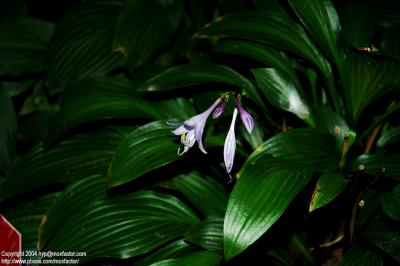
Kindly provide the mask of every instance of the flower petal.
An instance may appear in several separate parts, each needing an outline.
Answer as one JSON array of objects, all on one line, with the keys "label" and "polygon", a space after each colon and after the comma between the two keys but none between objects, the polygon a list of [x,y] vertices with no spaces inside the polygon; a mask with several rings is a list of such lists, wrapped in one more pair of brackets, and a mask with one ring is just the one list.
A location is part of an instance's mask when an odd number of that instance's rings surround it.
[{"label": "flower petal", "polygon": [[230,173],[232,169],[234,160],[236,146],[235,129],[235,124],[238,112],[237,108],[235,108],[234,111],[231,124],[224,144],[224,160],[227,172],[228,173]]},{"label": "flower petal", "polygon": [[224,110],[226,106],[226,101],[222,102],[220,106],[215,109],[213,113],[213,118],[217,118],[221,116],[224,111]]},{"label": "flower petal", "polygon": [[206,121],[207,120],[204,120],[200,122],[194,129],[195,138],[198,142],[199,149],[204,153],[207,154],[207,153],[203,146],[202,141],[202,137]]},{"label": "flower petal", "polygon": [[241,103],[237,103],[237,106],[239,110],[240,116],[242,121],[245,126],[246,130],[251,134],[254,127],[254,122],[252,116],[239,104]]},{"label": "flower petal", "polygon": [[180,126],[171,132],[176,135],[181,135],[188,132],[188,130],[186,129],[184,124]]}]

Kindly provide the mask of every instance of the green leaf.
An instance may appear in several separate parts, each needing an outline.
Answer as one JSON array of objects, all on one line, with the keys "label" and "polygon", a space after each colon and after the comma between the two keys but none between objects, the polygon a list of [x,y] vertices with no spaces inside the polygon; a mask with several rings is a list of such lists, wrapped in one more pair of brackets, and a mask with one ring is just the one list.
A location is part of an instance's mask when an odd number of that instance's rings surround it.
[{"label": "green leaf", "polygon": [[385,54],[387,54],[397,59],[398,60],[400,60],[400,31],[400,27],[392,27],[388,28],[385,28],[385,30],[382,39],[381,48]]},{"label": "green leaf", "polygon": [[381,96],[400,86],[400,77],[398,74],[400,71],[400,63],[397,61],[387,57],[374,56],[367,53],[357,53],[353,52],[348,55],[348,60],[345,81],[345,94],[346,104],[353,124],[357,122],[361,114],[368,105]]},{"label": "green leaf", "polygon": [[156,119],[160,117],[152,104],[140,98],[133,83],[126,79],[117,77],[102,77],[100,78],[86,78],[80,81],[72,83],[66,88],[60,112],[57,113],[49,126],[49,131],[45,140],[45,147],[51,144],[66,132],[80,125],[99,120],[117,118]]},{"label": "green leaf", "polygon": [[0,87],[3,87],[3,90],[11,97],[17,96],[31,87],[35,82],[35,80],[31,79],[22,79],[24,80],[12,81],[2,81]]},{"label": "green leaf", "polygon": [[223,234],[224,218],[214,218],[216,217],[207,219],[187,233],[185,239],[190,242],[205,249],[218,253],[222,253],[223,247]]},{"label": "green leaf", "polygon": [[[113,45],[113,50],[122,54],[125,59],[129,69],[133,69],[138,66],[143,64],[154,55],[157,50],[169,42],[172,35],[176,30],[182,14],[182,2],[177,0],[169,1],[165,4],[159,1],[151,0],[139,0],[135,1],[128,1],[124,6],[122,11],[117,20],[116,29]],[[143,16],[143,14],[152,14],[148,16]]]},{"label": "green leaf", "polygon": [[37,145],[18,161],[8,174],[1,184],[0,189],[0,201],[50,184],[65,183],[87,177],[94,174],[105,174],[109,163],[122,137],[120,134],[110,130],[105,130],[95,133],[78,135],[72,138],[62,142],[48,152],[44,152],[43,148],[41,144]]},{"label": "green leaf", "polygon": [[188,255],[185,257],[178,259],[170,259],[164,260],[150,265],[153,266],[184,266],[188,265],[195,266],[205,266],[203,265],[212,266],[218,266],[220,265],[221,257],[217,254],[212,252],[204,251],[201,251]]},{"label": "green leaf", "polygon": [[380,196],[380,201],[382,205],[383,211],[391,218],[395,220],[400,221],[400,185],[396,185],[390,193],[382,193]]},{"label": "green leaf", "polygon": [[377,142],[377,147],[381,149],[386,149],[391,147],[392,145],[400,142],[400,127],[394,127],[383,133]]},{"label": "green leaf", "polygon": [[294,166],[309,169],[313,171],[322,172],[336,170],[339,165],[339,153],[336,147],[334,138],[328,134],[317,129],[311,128],[300,128],[298,129],[293,129],[286,132],[280,133],[271,138],[259,146],[253,153],[250,158],[257,158],[265,154],[269,154],[278,159],[286,161]]},{"label": "green leaf", "polygon": [[134,266],[147,266],[160,261],[170,259],[178,259],[190,254],[194,252],[196,248],[189,244],[185,241],[181,239],[174,242],[173,242],[165,247],[148,256],[134,264]]},{"label": "green leaf", "polygon": [[340,173],[334,172],[327,172],[322,174],[318,180],[316,185],[315,190],[310,203],[309,211],[311,212],[327,204],[336,198],[347,186],[348,182]]},{"label": "green leaf", "polygon": [[392,153],[394,154],[384,155],[377,154],[369,155],[362,155],[358,157],[355,161],[352,166],[352,171],[361,171],[364,173],[375,176],[382,175],[388,176],[400,180],[400,153]]},{"label": "green leaf", "polygon": [[41,197],[37,199],[22,202],[15,206],[9,207],[1,211],[11,224],[21,233],[22,237],[22,250],[36,250],[37,246],[39,225],[43,220],[43,216],[57,198],[60,193],[52,193]]},{"label": "green leaf", "polygon": [[173,142],[174,139],[171,135],[171,127],[164,122],[156,121],[142,126],[135,130],[122,141],[116,151],[108,170],[108,183],[110,187],[118,186],[138,178],[144,174],[178,159],[179,158],[177,152],[179,146]]},{"label": "green leaf", "polygon": [[54,29],[54,25],[52,23],[33,18],[25,17],[20,17],[4,23],[0,25],[0,75],[8,75],[17,76],[29,72],[40,72],[43,68],[44,53]]},{"label": "green leaf", "polygon": [[[122,196],[110,198],[106,196],[99,198],[95,196],[92,200],[92,193],[98,194],[97,189],[85,192],[81,198],[87,202],[84,206],[72,205],[64,216],[68,217],[61,226],[50,232],[53,236],[45,245],[43,250],[60,251],[64,250],[83,251],[87,252],[87,256],[79,258],[81,263],[96,258],[112,257],[124,259],[146,253],[174,239],[181,237],[194,226],[200,222],[190,209],[179,200],[171,195],[158,193],[150,191],[140,191]],[[67,200],[74,199],[68,195],[73,194],[79,189],[79,184],[67,189],[60,197],[60,201],[65,195]],[[56,215],[52,216],[48,215],[47,220],[60,219]],[[88,180],[83,180],[79,183],[86,185]]]},{"label": "green leaf", "polygon": [[289,112],[293,113],[313,126],[313,119],[308,105],[302,95],[301,88],[297,79],[293,80],[289,77],[285,75],[285,73],[273,68],[260,68],[258,69],[253,69],[252,72],[256,79],[258,86],[269,101],[276,107]]},{"label": "green leaf", "polygon": [[69,82],[81,79],[90,76],[99,76],[107,73],[121,64],[120,56],[112,51],[112,45],[114,34],[114,28],[117,17],[123,7],[122,1],[91,1],[80,5],[61,20],[57,27],[49,46],[46,56],[45,78],[46,84],[50,88],[52,92],[63,89]]},{"label": "green leaf", "polygon": [[227,260],[241,253],[266,232],[281,216],[297,194],[301,191],[311,178],[311,173],[305,170],[300,170],[292,168],[288,165],[277,160],[266,154],[255,157],[250,157],[242,168],[239,179],[236,184],[231,194],[228,204],[224,225],[224,255]]},{"label": "green leaf", "polygon": [[375,220],[364,227],[362,235],[369,241],[399,262],[400,262],[400,232],[391,228],[387,226],[381,221]]},{"label": "green leaf", "polygon": [[12,167],[14,158],[16,153],[15,147],[16,141],[17,123],[17,119],[14,110],[13,104],[10,98],[4,91],[0,91],[0,171],[6,172]]},{"label": "green leaf", "polygon": [[280,12],[282,14],[286,14],[286,12],[278,2],[277,0],[252,0],[253,3],[257,9],[262,10],[267,10],[276,12]]},{"label": "green leaf", "polygon": [[383,262],[381,256],[378,254],[359,245],[353,245],[345,254],[338,264],[340,266],[355,265],[376,266],[383,266]]},{"label": "green leaf", "polygon": [[223,186],[213,178],[202,175],[197,172],[192,172],[188,174],[179,175],[172,180],[173,185],[187,197],[191,203],[205,215],[208,216],[223,216],[225,213],[228,195]]},{"label": "green leaf", "polygon": [[341,63],[344,55],[342,50],[338,47],[338,41],[341,31],[340,21],[338,15],[334,6],[330,0],[310,0],[306,1],[298,0],[289,0],[289,3],[307,29],[323,51],[332,59],[334,60],[339,67],[341,67]]},{"label": "green leaf", "polygon": [[206,26],[197,33],[195,37],[211,39],[216,38],[232,38],[247,39],[265,43],[277,49],[283,49],[287,51],[292,52],[314,63],[321,70],[325,77],[331,76],[331,67],[321,54],[318,49],[309,38],[303,28],[293,21],[285,14],[279,12],[255,11],[248,11],[229,14],[223,17],[219,17],[212,23]]}]

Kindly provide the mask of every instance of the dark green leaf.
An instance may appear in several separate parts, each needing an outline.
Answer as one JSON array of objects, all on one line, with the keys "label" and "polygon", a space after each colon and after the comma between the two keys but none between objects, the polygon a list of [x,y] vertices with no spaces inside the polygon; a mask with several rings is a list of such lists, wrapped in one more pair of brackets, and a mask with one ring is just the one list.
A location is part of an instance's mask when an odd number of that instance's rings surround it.
[{"label": "dark green leaf", "polygon": [[195,266],[218,266],[220,265],[221,257],[217,254],[212,252],[204,251],[201,251],[194,253],[186,256],[186,257],[178,259],[170,259],[164,260],[150,265],[153,266],[188,266],[186,265]]},{"label": "dark green leaf", "polygon": [[[172,35],[175,31],[179,23],[182,12],[182,5],[181,1],[175,0],[162,3],[154,0],[139,0],[135,1],[129,1],[124,5],[123,10],[119,16],[116,26],[116,31],[113,46],[113,51],[122,53],[130,70],[142,64],[152,57],[157,50],[169,42]],[[142,14],[152,14],[147,17]]]},{"label": "dark green leaf", "polygon": [[310,0],[306,1],[298,0],[289,0],[289,3],[307,29],[319,45],[322,50],[332,59],[336,62],[336,63],[340,68],[343,58],[343,52],[338,45],[338,40],[341,32],[341,28],[339,18],[335,8],[330,0]]},{"label": "dark green leaf", "polygon": [[361,171],[368,174],[376,176],[383,175],[395,178],[400,180],[400,153],[392,153],[394,154],[384,155],[375,154],[373,155],[362,155],[357,158],[354,163],[352,167],[353,171]]},{"label": "dark green leaf", "polygon": [[353,52],[348,55],[348,60],[345,81],[345,92],[346,104],[353,123],[356,123],[364,109],[375,100],[395,88],[400,86],[400,63],[390,58],[384,57],[374,56],[367,53],[357,53]]},{"label": "dark green leaf", "polygon": [[383,193],[380,195],[380,199],[382,206],[384,212],[390,217],[395,220],[400,221],[400,185],[398,185],[389,193]]},{"label": "dark green leaf", "polygon": [[205,249],[218,253],[222,253],[223,245],[223,236],[224,218],[209,218],[204,221],[199,225],[194,228],[186,235],[185,239],[190,242]]},{"label": "dark green leaf", "polygon": [[389,147],[393,145],[393,144],[398,143],[400,142],[400,127],[394,127],[383,133],[377,142],[377,147],[381,149],[391,148]]},{"label": "dark green leaf", "polygon": [[339,154],[333,137],[326,133],[314,128],[300,128],[298,129],[293,129],[283,133],[278,134],[268,140],[258,147],[251,156],[255,158],[269,154],[275,158],[284,160],[295,166],[308,169],[319,172],[329,171],[337,169],[339,165]]},{"label": "dark green leaf", "polygon": [[305,170],[296,170],[266,154],[249,158],[241,170],[240,177],[231,194],[225,218],[224,229],[224,250],[225,258],[228,260],[242,252],[266,232],[280,217],[300,190],[308,183],[311,178],[311,174]]},{"label": "dark green leaf", "polygon": [[383,262],[381,257],[380,255],[361,246],[357,245],[353,245],[345,254],[344,256],[341,260],[338,265],[341,266],[355,265],[372,266],[383,266]]},{"label": "dark green leaf", "polygon": [[105,130],[100,132],[80,135],[62,142],[48,152],[44,152],[41,144],[37,145],[18,161],[14,168],[13,167],[1,185],[0,196],[1,200],[35,189],[51,184],[60,183],[64,183],[87,177],[94,174],[105,174],[109,163],[122,136],[119,134],[109,130]]},{"label": "dark green leaf", "polygon": [[25,80],[13,81],[2,81],[0,86],[2,85],[4,91],[11,97],[17,96],[18,95],[25,91],[33,85],[35,81],[32,79],[23,79]]},{"label": "dark green leaf", "polygon": [[233,13],[219,18],[199,31],[195,36],[201,38],[230,38],[249,39],[254,41],[258,41],[266,43],[277,49],[283,49],[294,53],[316,64],[324,74],[325,78],[331,76],[331,67],[321,54],[318,49],[309,38],[303,29],[286,15],[279,12],[253,11],[247,12]]},{"label": "dark green leaf", "polygon": [[152,254],[134,264],[134,266],[147,266],[160,261],[168,259],[178,259],[190,254],[194,252],[195,251],[195,247],[187,243],[187,242],[183,240],[179,240],[172,243]]},{"label": "dark green leaf", "polygon": [[139,97],[135,90],[134,84],[127,79],[115,77],[104,77],[100,78],[87,78],[71,84],[66,88],[61,109],[54,118],[50,124],[48,133],[45,140],[45,147],[51,144],[57,139],[66,132],[75,127],[86,123],[103,119],[122,118],[134,118],[138,119],[149,118],[157,119],[159,116],[153,105]]},{"label": "dark green leaf", "polygon": [[46,60],[45,77],[46,83],[52,91],[56,91],[65,87],[68,82],[81,79],[88,76],[98,76],[106,73],[118,66],[121,62],[119,55],[112,52],[112,45],[114,34],[114,28],[117,16],[123,7],[122,1],[92,1],[83,4],[66,15],[58,25],[49,46],[46,56]]},{"label": "dark green leaf", "polygon": [[15,148],[17,125],[17,119],[14,110],[13,104],[10,98],[4,91],[0,91],[0,171],[6,172],[12,167],[15,154],[16,154]]},{"label": "dark green leaf", "polygon": [[311,212],[327,204],[336,198],[347,186],[348,182],[340,173],[334,172],[327,172],[322,174],[318,180],[316,185],[315,190],[310,203],[309,211]]},{"label": "dark green leaf", "polygon": [[295,114],[300,118],[312,125],[314,124],[312,115],[311,114],[308,105],[302,96],[301,88],[297,79],[293,80],[282,72],[273,68],[261,68],[257,69],[253,69],[252,71],[256,79],[258,86],[270,102],[276,107]]},{"label": "dark green leaf", "polygon": [[[44,250],[59,251],[65,250],[74,251],[86,251],[88,256],[79,258],[81,263],[96,258],[112,257],[117,258],[128,258],[148,252],[161,245],[182,236],[200,221],[189,208],[176,198],[170,195],[147,191],[140,191],[123,196],[111,198],[105,197],[92,199],[92,193],[98,194],[97,189],[84,193],[81,199],[88,202],[83,206],[78,205],[70,208],[67,217],[62,226],[49,233],[54,236],[44,245]],[[80,188],[76,185],[67,189],[61,196],[61,199],[64,195],[69,199],[73,199],[68,194],[75,194],[75,190]],[[47,220],[60,219],[55,216],[48,216]],[[84,184],[87,180],[82,180],[80,184]]]},{"label": "dark green leaf", "polygon": [[223,216],[225,213],[228,197],[227,193],[222,185],[212,178],[202,175],[197,172],[191,172],[190,174],[186,174],[175,177],[172,181],[173,185],[187,197],[194,206],[207,216]]},{"label": "dark green leaf", "polygon": [[0,75],[19,75],[28,72],[35,72],[43,70],[43,63],[44,53],[54,29],[54,24],[47,22],[41,20],[27,17],[21,17],[0,25]]},{"label": "dark green leaf", "polygon": [[112,187],[117,186],[136,179],[144,174],[169,163],[178,159],[179,158],[177,152],[179,146],[173,142],[174,138],[171,135],[171,127],[166,124],[168,123],[156,121],[145,125],[135,130],[122,141],[119,146],[108,170],[108,184]]},{"label": "dark green leaf", "polygon": [[252,0],[253,3],[257,9],[262,10],[272,11],[279,12],[282,14],[286,14],[286,12],[278,2],[277,0]]},{"label": "dark green leaf", "polygon": [[400,60],[400,27],[394,27],[392,28],[386,28],[382,38],[381,48],[383,51],[383,53],[387,54],[397,59],[398,60]]},{"label": "dark green leaf", "polygon": [[399,262],[400,262],[400,232],[391,228],[387,226],[381,221],[373,221],[363,228],[363,236],[372,243],[381,249],[386,253],[391,256]]}]

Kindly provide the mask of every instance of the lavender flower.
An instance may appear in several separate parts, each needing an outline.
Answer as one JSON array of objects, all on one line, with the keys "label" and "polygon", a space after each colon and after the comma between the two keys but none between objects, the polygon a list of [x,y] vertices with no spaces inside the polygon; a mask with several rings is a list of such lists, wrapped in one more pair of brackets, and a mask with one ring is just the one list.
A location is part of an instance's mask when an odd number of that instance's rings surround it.
[{"label": "lavender flower", "polygon": [[233,114],[232,120],[224,145],[224,160],[226,168],[228,174],[231,172],[233,165],[235,153],[236,146],[235,129],[235,124],[238,112],[237,108],[235,108]]},{"label": "lavender flower", "polygon": [[227,101],[226,103],[226,101],[223,101],[220,106],[219,106],[214,110],[213,114],[213,118],[217,118],[221,116],[226,106]]},{"label": "lavender flower", "polygon": [[236,107],[238,108],[240,115],[242,121],[245,126],[246,130],[251,134],[254,127],[254,124],[252,116],[242,107],[239,101],[236,101]]},{"label": "lavender flower", "polygon": [[203,153],[207,154],[203,146],[202,141],[202,136],[206,122],[208,118],[211,113],[221,101],[221,96],[206,110],[202,113],[194,116],[185,121],[183,124],[173,131],[173,134],[177,135],[181,135],[181,142],[184,146],[184,150],[180,153],[180,147],[178,150],[178,154],[181,155],[185,153],[193,146],[196,141],[198,141],[198,145],[200,149]]}]

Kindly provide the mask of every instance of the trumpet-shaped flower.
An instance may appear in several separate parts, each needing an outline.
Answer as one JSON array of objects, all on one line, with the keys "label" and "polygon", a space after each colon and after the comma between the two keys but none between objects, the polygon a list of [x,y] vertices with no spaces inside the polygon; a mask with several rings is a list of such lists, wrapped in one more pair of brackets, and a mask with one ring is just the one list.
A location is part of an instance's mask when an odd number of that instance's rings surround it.
[{"label": "trumpet-shaped flower", "polygon": [[224,145],[224,160],[226,168],[228,174],[231,172],[233,165],[235,153],[236,146],[235,129],[235,124],[238,112],[237,108],[235,108],[233,114],[232,120]]},{"label": "trumpet-shaped flower", "polygon": [[177,135],[181,135],[181,143],[185,146],[181,153],[179,148],[178,154],[181,155],[187,152],[194,144],[197,140],[199,148],[203,153],[207,153],[204,148],[202,142],[202,137],[205,125],[208,118],[211,113],[217,106],[220,102],[222,98],[218,98],[208,109],[203,112],[188,119],[183,124],[173,131],[173,134]]},{"label": "trumpet-shaped flower", "polygon": [[220,106],[219,106],[214,110],[213,114],[213,118],[217,118],[221,116],[224,111],[227,102],[225,101],[223,101]]},{"label": "trumpet-shaped flower", "polygon": [[252,117],[241,105],[239,101],[236,101],[236,107],[238,108],[240,116],[242,121],[245,126],[246,130],[251,134],[254,127],[254,122]]}]

